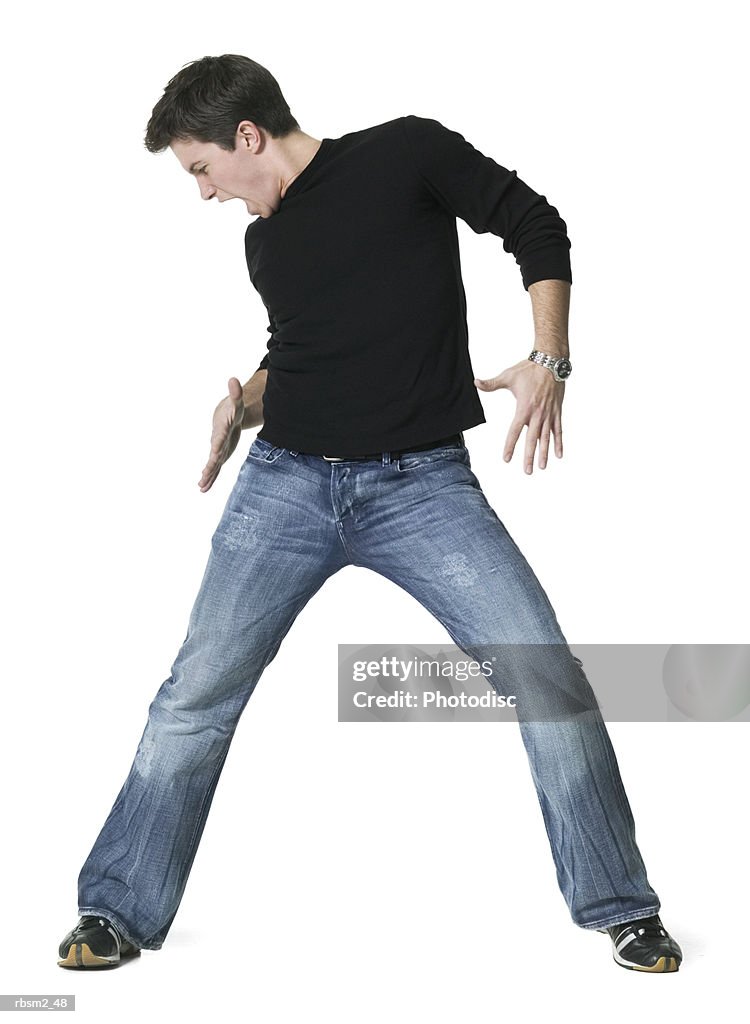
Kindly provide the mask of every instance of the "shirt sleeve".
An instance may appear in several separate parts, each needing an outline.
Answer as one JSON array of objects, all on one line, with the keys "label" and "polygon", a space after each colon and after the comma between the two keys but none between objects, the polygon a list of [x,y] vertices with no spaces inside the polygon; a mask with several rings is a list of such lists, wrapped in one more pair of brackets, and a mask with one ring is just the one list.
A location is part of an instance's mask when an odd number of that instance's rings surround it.
[{"label": "shirt sleeve", "polygon": [[515,255],[525,289],[537,281],[551,279],[572,281],[569,251],[571,246],[565,222],[554,207],[519,178],[516,171],[507,169],[480,152],[459,133],[449,129],[436,120],[408,114],[401,119],[414,165],[432,196],[455,217],[460,217],[477,233],[491,232],[503,239],[503,250]]}]

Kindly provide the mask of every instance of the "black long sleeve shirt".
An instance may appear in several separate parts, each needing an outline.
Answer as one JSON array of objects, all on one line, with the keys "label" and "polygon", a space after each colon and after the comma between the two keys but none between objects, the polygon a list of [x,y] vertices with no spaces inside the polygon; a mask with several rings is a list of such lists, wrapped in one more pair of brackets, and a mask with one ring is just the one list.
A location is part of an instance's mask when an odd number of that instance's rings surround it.
[{"label": "black long sleeve shirt", "polygon": [[556,209],[512,172],[478,151],[459,133],[430,118],[408,115],[334,139],[324,137],[314,156],[288,188],[277,211],[267,218],[257,218],[246,228],[245,245],[249,275],[269,314],[268,352],[259,366],[268,370],[263,402],[264,422],[258,436],[277,446],[314,454],[351,455],[406,449],[486,422],[476,387],[468,349],[468,332],[456,221],[459,216],[477,233],[491,232],[503,239],[503,249],[516,257],[525,289],[538,280],[561,279],[572,283],[566,225]]}]

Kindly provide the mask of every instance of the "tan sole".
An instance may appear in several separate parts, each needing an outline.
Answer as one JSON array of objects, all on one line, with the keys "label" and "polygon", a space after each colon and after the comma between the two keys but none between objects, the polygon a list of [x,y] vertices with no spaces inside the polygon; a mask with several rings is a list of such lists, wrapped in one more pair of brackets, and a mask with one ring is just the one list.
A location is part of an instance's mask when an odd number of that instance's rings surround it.
[{"label": "tan sole", "polygon": [[92,953],[87,943],[73,943],[66,958],[58,960],[58,965],[67,968],[108,968],[115,967],[127,959],[141,955],[141,949],[136,949],[129,953],[125,953],[116,961],[111,961],[103,957],[98,956]]},{"label": "tan sole", "polygon": [[649,967],[628,965],[630,969],[647,972],[656,973],[662,973],[675,972],[679,970],[679,965],[676,958],[672,957],[662,956],[657,960],[655,964]]}]

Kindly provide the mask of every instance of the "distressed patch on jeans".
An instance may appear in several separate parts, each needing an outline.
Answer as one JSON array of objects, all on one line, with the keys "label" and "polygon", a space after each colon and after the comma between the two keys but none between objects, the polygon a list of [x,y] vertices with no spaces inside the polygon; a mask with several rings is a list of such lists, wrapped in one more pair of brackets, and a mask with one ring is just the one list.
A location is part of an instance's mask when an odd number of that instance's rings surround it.
[{"label": "distressed patch on jeans", "polygon": [[220,526],[216,533],[215,539],[231,550],[237,550],[255,543],[257,528],[257,522],[249,514],[231,510],[227,510]]},{"label": "distressed patch on jeans", "polygon": [[155,743],[151,732],[147,731],[143,736],[139,744],[134,761],[134,765],[139,774],[145,778],[150,774],[151,764],[153,759],[155,748]]},{"label": "distressed patch on jeans", "polygon": [[471,565],[464,553],[456,552],[444,556],[439,575],[449,579],[458,586],[463,587],[471,586],[477,581],[478,573],[475,567]]}]

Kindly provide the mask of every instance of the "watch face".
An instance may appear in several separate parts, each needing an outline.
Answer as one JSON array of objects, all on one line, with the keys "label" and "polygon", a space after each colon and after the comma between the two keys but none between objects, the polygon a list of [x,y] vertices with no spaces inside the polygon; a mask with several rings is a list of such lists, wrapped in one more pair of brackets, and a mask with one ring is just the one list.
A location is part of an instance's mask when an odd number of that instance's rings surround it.
[{"label": "watch face", "polygon": [[563,358],[558,363],[556,367],[557,374],[561,378],[565,378],[569,377],[572,371],[572,364],[567,358]]}]

